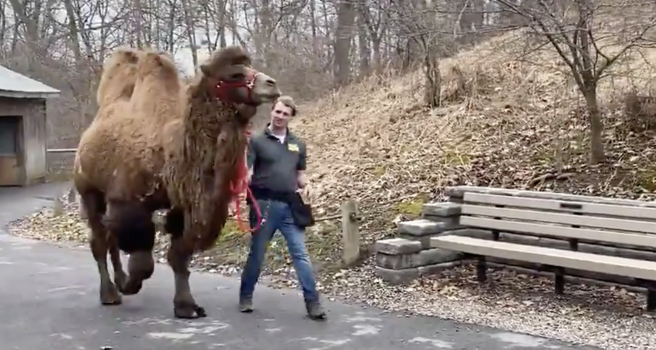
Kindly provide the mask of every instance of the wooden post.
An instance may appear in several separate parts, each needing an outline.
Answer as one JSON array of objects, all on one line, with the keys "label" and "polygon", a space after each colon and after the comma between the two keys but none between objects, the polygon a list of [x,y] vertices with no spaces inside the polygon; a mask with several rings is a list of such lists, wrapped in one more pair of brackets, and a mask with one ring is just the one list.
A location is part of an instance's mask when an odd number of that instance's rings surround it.
[{"label": "wooden post", "polygon": [[84,205],[83,207],[82,202],[80,194],[76,191],[75,200],[78,207],[78,213],[80,217],[82,220],[86,220],[87,218],[87,214],[85,210],[84,209]]},{"label": "wooden post", "polygon": [[62,215],[63,211],[63,203],[61,199],[57,196],[54,200],[53,211],[53,216],[58,216]]},{"label": "wooden post", "polygon": [[342,217],[342,239],[343,247],[342,262],[347,266],[354,263],[359,257],[360,242],[359,231],[359,223],[360,219],[356,202],[350,200],[343,203],[341,207]]},{"label": "wooden post", "polygon": [[78,209],[78,213],[80,217],[82,220],[86,220],[87,218],[87,214],[81,201],[81,198],[78,194],[77,199]]},{"label": "wooden post", "polygon": [[67,194],[67,200],[69,204],[74,203],[77,199],[77,192],[75,186],[71,186]]}]

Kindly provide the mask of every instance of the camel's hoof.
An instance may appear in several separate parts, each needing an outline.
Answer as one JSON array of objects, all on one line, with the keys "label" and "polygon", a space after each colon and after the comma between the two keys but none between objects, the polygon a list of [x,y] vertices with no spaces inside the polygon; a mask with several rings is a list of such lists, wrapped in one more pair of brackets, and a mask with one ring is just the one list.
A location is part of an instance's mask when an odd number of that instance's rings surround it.
[{"label": "camel's hoof", "polygon": [[192,319],[206,317],[207,315],[203,308],[195,304],[191,305],[185,305],[175,306],[174,308],[175,318]]},{"label": "camel's hoof", "polygon": [[137,283],[128,281],[127,283],[123,285],[125,287],[120,288],[120,292],[124,295],[136,295],[141,290],[143,285],[141,282]]},{"label": "camel's hoof", "polygon": [[116,286],[113,285],[104,289],[101,289],[100,294],[100,300],[102,305],[120,305],[122,302],[122,298]]}]

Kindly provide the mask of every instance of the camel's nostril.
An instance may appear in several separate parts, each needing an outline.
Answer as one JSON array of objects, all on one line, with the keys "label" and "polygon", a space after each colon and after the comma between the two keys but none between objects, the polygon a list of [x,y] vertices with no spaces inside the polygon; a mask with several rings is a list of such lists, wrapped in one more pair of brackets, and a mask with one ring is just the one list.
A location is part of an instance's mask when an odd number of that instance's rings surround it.
[{"label": "camel's nostril", "polygon": [[267,80],[266,78],[265,84],[270,87],[275,87],[276,85],[276,81],[274,79],[270,78],[268,78]]}]

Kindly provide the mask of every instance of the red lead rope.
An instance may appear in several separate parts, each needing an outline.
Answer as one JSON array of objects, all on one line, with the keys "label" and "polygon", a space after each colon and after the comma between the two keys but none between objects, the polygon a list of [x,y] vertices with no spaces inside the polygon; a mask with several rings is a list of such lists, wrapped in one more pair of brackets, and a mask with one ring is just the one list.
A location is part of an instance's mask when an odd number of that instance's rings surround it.
[{"label": "red lead rope", "polygon": [[[249,187],[248,170],[244,157],[242,157],[237,165],[237,172],[235,178],[230,183],[230,189],[235,207],[236,207],[236,211],[235,215],[238,223],[239,229],[245,232],[254,232],[260,228],[262,221],[262,217],[260,209],[256,199],[253,195]],[[246,198],[251,200],[251,204],[255,211],[257,226],[249,228],[245,227],[241,217],[241,208],[240,203],[241,195],[246,191]],[[248,139],[250,135],[250,131],[246,130],[246,135]]]}]

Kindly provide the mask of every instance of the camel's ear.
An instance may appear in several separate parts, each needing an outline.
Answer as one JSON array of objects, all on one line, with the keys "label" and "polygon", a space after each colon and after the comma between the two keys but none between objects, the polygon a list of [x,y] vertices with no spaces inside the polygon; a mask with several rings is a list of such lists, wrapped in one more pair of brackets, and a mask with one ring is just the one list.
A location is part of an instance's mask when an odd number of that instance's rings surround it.
[{"label": "camel's ear", "polygon": [[210,65],[206,64],[201,64],[200,67],[199,67],[202,74],[207,77],[211,76],[211,70]]}]

